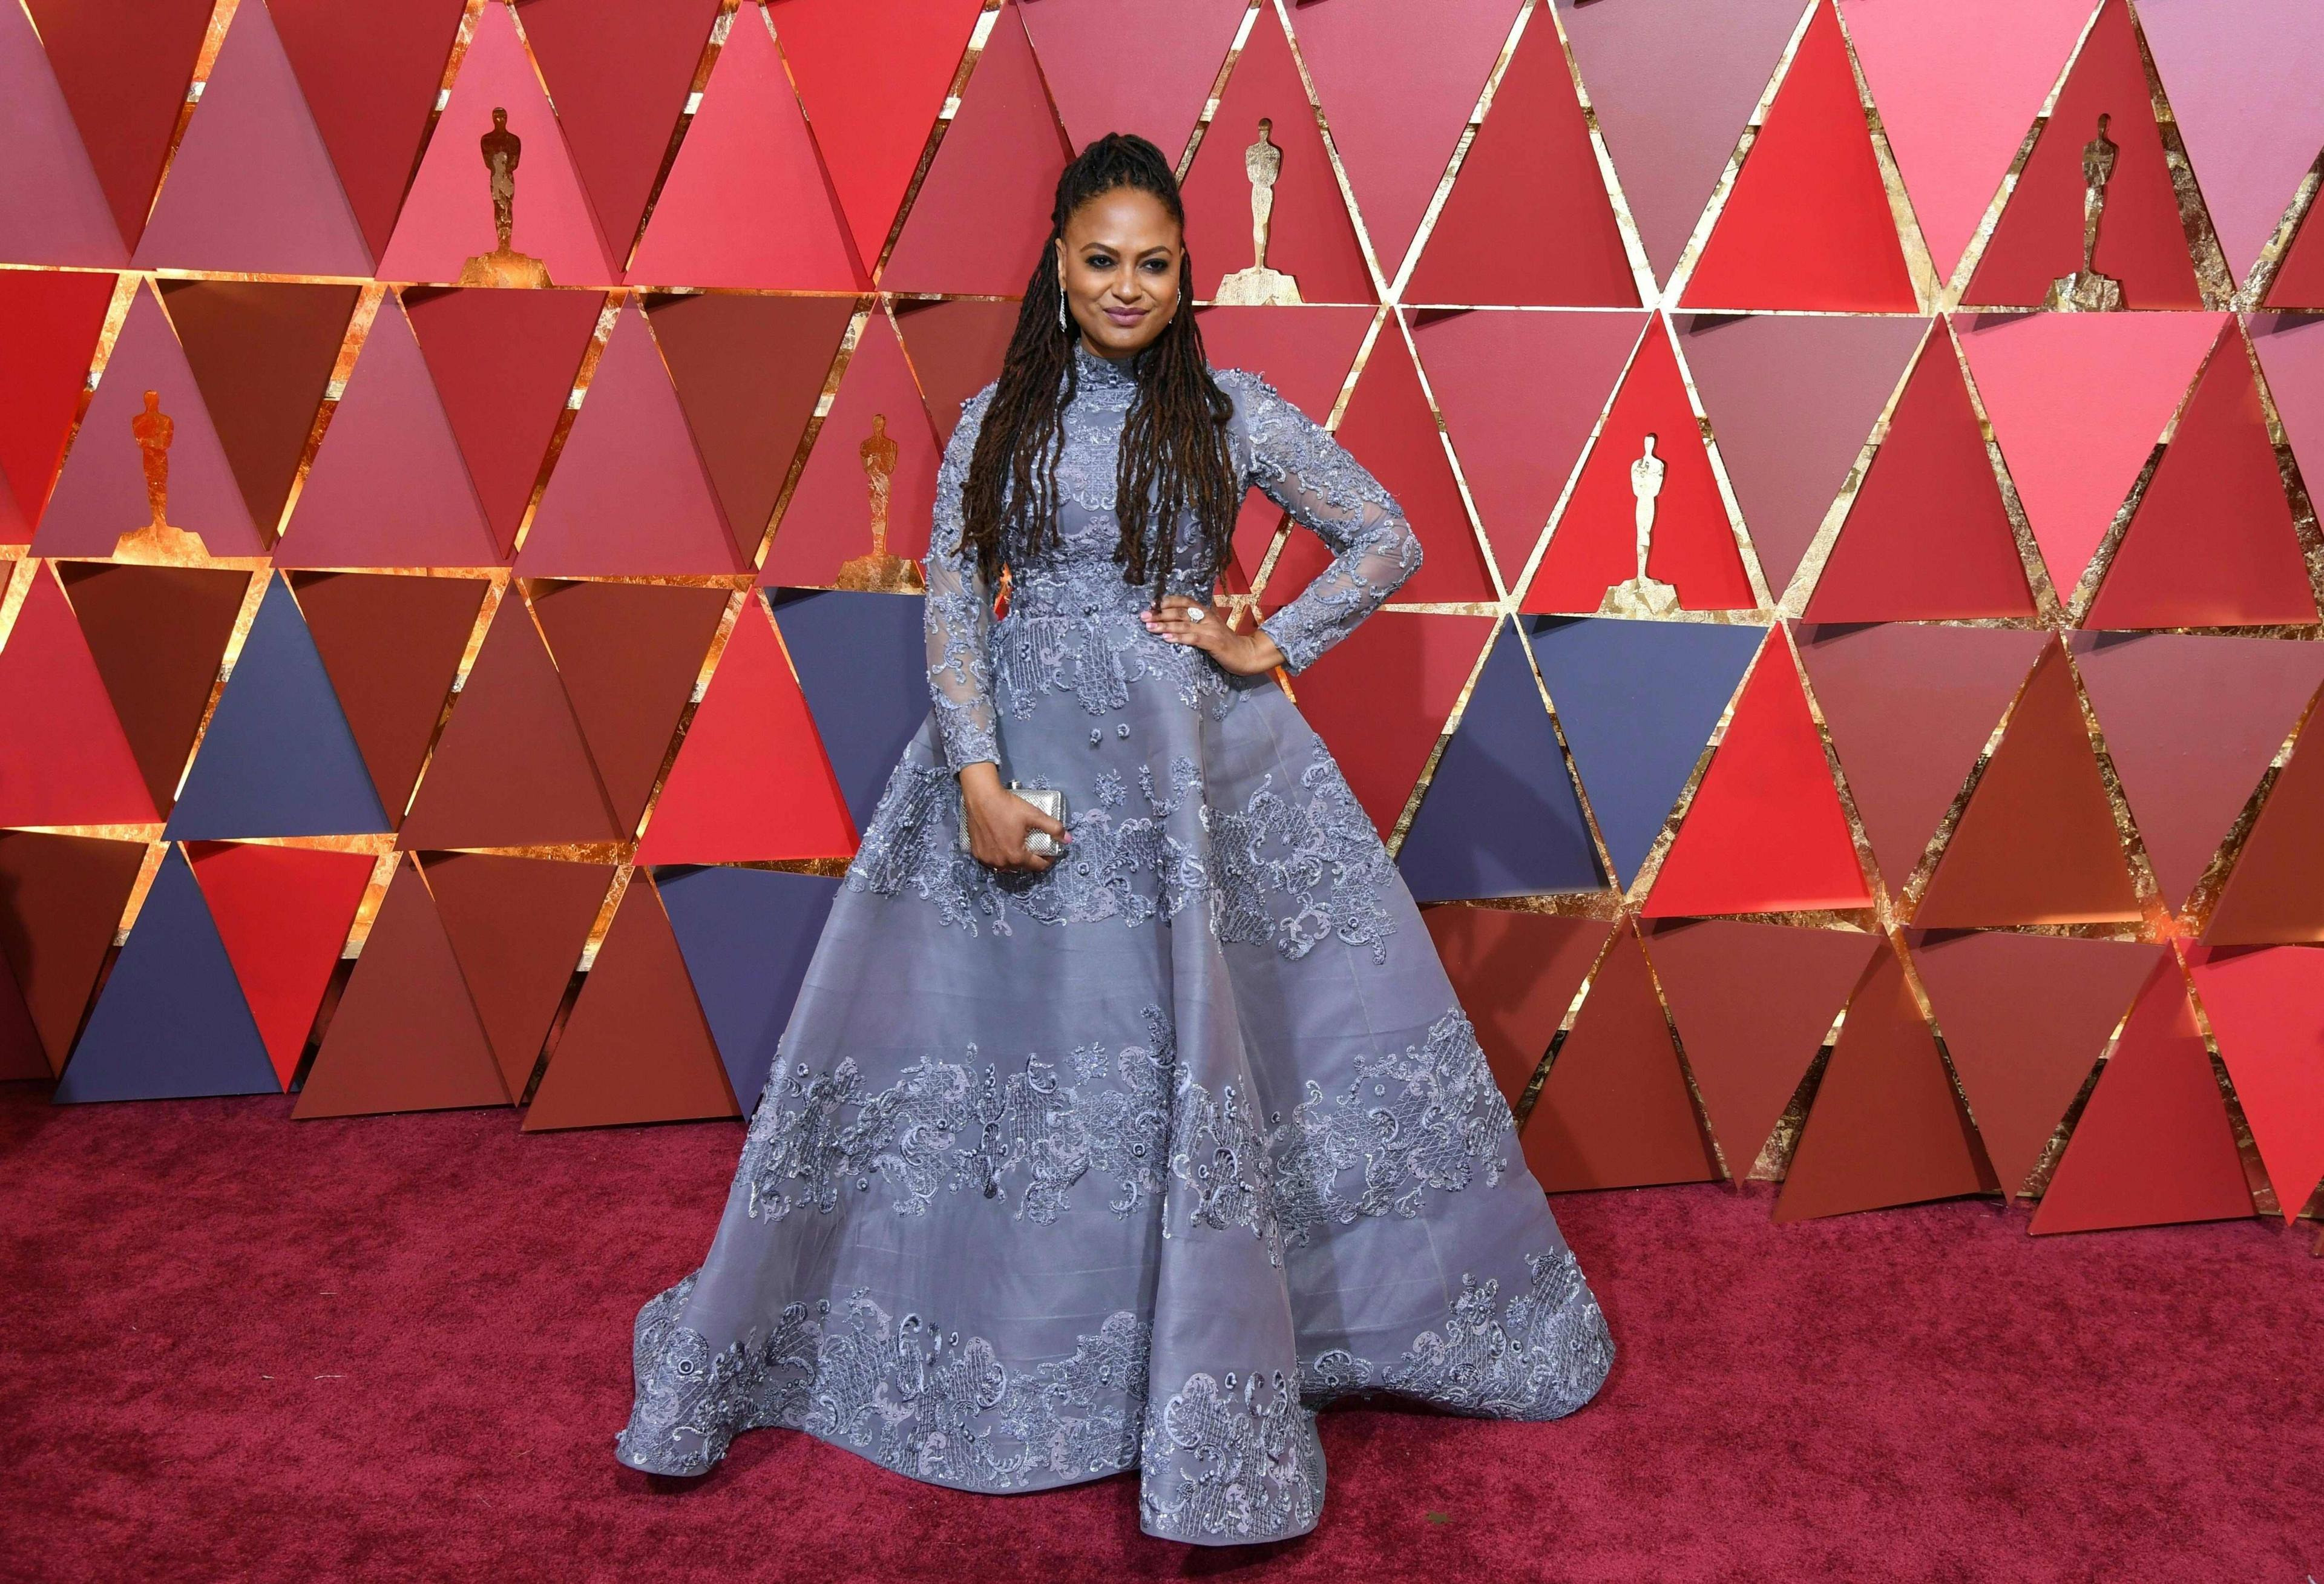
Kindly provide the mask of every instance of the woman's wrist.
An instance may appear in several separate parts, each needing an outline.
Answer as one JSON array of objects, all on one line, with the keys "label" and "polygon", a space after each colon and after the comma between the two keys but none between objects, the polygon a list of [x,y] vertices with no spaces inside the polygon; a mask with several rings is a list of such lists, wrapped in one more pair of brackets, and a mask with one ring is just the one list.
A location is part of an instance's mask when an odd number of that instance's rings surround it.
[{"label": "woman's wrist", "polygon": [[975,762],[960,767],[957,772],[957,778],[964,796],[973,797],[1002,790],[997,763],[988,760]]}]

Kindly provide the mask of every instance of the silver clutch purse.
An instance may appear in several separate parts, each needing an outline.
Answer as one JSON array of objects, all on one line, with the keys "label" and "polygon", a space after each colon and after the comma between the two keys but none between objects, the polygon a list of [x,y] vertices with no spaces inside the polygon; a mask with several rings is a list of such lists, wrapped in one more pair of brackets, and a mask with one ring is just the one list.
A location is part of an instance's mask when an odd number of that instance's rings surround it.
[{"label": "silver clutch purse", "polygon": [[[1019,787],[1013,779],[1008,786],[1009,791],[1029,804],[1045,815],[1062,824],[1066,820],[1065,796],[1062,788],[1030,788]],[[1045,832],[1033,831],[1027,833],[1026,849],[1029,854],[1054,859],[1061,854],[1059,844]],[[959,822],[959,844],[963,851],[969,851],[971,844],[964,816]]]}]

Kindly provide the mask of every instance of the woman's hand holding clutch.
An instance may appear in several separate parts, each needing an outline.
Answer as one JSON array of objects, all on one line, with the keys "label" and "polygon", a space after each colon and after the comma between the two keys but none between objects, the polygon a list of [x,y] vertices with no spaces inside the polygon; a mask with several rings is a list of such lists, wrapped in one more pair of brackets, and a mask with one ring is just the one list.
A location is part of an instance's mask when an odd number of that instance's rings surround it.
[{"label": "woman's hand holding clutch", "polygon": [[1246,632],[1231,630],[1221,612],[1185,595],[1165,595],[1158,605],[1139,613],[1148,631],[1169,641],[1201,649],[1231,675],[1259,676],[1284,664],[1285,656],[1271,636],[1260,629]]},{"label": "woman's hand holding clutch", "polygon": [[1061,848],[1070,839],[1063,823],[1046,815],[1002,785],[996,766],[989,761],[970,764],[958,772],[963,796],[963,817],[969,839],[970,852],[978,861],[994,868],[1038,872],[1047,870],[1056,859],[1028,851],[1026,839],[1033,833],[1044,833]]}]

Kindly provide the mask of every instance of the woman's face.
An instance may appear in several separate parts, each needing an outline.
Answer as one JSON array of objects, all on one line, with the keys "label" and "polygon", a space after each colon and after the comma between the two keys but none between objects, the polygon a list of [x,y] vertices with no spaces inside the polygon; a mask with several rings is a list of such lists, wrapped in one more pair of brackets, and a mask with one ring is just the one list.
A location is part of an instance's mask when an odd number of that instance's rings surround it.
[{"label": "woman's face", "polygon": [[1058,262],[1069,311],[1093,352],[1113,358],[1127,357],[1152,343],[1170,321],[1181,300],[1184,248],[1181,228],[1158,199],[1139,189],[1118,188],[1086,201],[1070,217],[1058,244]]}]

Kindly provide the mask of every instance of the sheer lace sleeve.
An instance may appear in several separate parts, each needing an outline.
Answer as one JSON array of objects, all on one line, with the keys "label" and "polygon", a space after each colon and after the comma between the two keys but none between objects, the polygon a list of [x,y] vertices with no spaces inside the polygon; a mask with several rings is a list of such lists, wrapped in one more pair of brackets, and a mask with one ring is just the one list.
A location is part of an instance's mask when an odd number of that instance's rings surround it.
[{"label": "sheer lace sleeve", "polygon": [[1397,501],[1334,437],[1262,379],[1246,374],[1241,384],[1241,403],[1252,458],[1251,483],[1287,511],[1293,520],[1316,533],[1333,551],[1333,561],[1298,594],[1259,624],[1284,652],[1287,669],[1296,674],[1351,631],[1410,577],[1422,562],[1422,548]]},{"label": "sheer lace sleeve", "polygon": [[966,474],[991,387],[967,401],[940,463],[928,554],[923,567],[927,591],[924,613],[928,685],[948,762],[954,772],[978,761],[998,762],[989,640],[994,592],[964,544],[963,499]]}]

